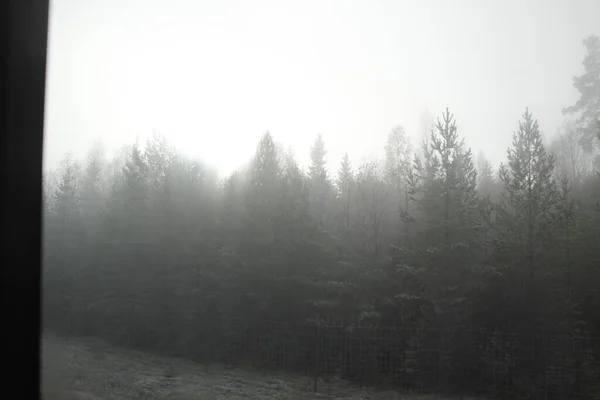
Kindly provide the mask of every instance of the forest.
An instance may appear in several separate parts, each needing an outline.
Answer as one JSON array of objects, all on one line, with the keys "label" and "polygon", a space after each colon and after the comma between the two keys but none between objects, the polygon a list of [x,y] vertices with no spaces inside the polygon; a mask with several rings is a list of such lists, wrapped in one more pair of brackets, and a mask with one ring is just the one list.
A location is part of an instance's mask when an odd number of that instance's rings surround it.
[{"label": "forest", "polygon": [[512,144],[503,163],[495,167],[481,154],[475,156],[460,134],[460,122],[470,115],[454,115],[447,109],[439,116],[422,143],[411,143],[410,136],[400,125],[390,130],[383,158],[355,166],[346,154],[336,171],[327,169],[327,145],[319,134],[310,149],[309,170],[300,168],[293,155],[277,146],[276,133],[264,133],[250,162],[223,180],[203,162],[184,156],[159,134],[144,143],[134,143],[109,160],[98,143],[82,161],[67,154],[59,167],[43,177],[43,328],[66,335],[99,337],[130,347],[194,358],[206,362],[228,362],[269,368],[312,371],[318,361],[312,355],[317,345],[321,355],[319,369],[347,380],[402,389],[489,390],[532,398],[600,396],[600,87],[600,37],[591,36],[582,41],[586,48],[583,74],[572,79],[580,100],[563,110],[565,122],[559,132],[546,141],[533,111],[523,105],[523,115],[516,115]]}]

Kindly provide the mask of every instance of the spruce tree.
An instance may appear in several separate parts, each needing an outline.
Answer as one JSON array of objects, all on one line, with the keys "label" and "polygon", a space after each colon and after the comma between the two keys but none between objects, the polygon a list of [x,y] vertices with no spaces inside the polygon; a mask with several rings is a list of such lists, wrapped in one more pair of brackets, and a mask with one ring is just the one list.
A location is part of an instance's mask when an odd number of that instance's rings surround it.
[{"label": "spruce tree", "polygon": [[327,154],[322,135],[318,134],[310,150],[310,157],[311,161],[309,167],[310,193],[311,213],[315,221],[323,228],[326,223],[325,218],[325,209],[332,199],[333,191],[328,177],[325,158]]},{"label": "spruce tree", "polygon": [[350,228],[350,224],[352,191],[354,186],[354,176],[352,170],[350,161],[347,153],[345,153],[338,171],[337,185],[338,191],[338,197],[340,204],[342,219],[342,224],[346,233]]},{"label": "spruce tree", "polygon": [[276,252],[276,228],[280,224],[282,199],[282,180],[283,172],[281,166],[281,157],[277,150],[271,134],[267,132],[263,136],[258,145],[249,170],[249,180],[245,192],[246,221],[244,231],[246,242],[245,249],[253,254],[248,260],[258,260],[262,257],[269,258]]}]

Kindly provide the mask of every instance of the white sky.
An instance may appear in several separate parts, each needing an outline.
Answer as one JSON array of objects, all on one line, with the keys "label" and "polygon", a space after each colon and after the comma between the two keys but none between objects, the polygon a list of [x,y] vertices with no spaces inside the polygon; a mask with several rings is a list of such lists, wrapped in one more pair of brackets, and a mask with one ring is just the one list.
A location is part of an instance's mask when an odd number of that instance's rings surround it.
[{"label": "white sky", "polygon": [[334,172],[345,150],[357,164],[363,157],[379,152],[391,127],[401,123],[417,142],[422,114],[426,107],[435,118],[448,106],[456,116],[460,132],[476,153],[482,149],[495,164],[503,158],[520,115],[528,105],[545,133],[552,135],[563,120],[561,109],[577,100],[571,77],[582,72],[584,48],[581,42],[586,35],[600,33],[600,0],[338,0],[246,0],[52,0],[51,5],[46,102],[45,167],[56,165],[68,149],[83,157],[95,139],[101,137],[108,152],[159,131],[183,152],[201,158],[227,173],[251,157],[260,136],[268,129],[285,147],[291,146],[302,165],[307,165],[309,148],[317,133],[322,132],[329,151],[330,172]]}]

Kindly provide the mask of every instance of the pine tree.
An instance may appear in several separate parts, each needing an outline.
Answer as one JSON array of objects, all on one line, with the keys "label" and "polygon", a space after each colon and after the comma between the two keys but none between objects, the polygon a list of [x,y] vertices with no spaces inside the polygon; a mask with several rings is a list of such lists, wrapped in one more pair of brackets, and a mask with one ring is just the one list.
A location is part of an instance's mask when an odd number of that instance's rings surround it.
[{"label": "pine tree", "polygon": [[572,106],[563,109],[563,114],[569,115],[574,114],[578,115],[576,122],[577,127],[582,134],[582,143],[586,149],[591,149],[593,142],[596,125],[600,120],[600,37],[592,35],[584,39],[583,43],[586,48],[586,54],[583,63],[585,70],[583,75],[573,78],[573,85],[580,95],[579,100]]},{"label": "pine tree", "polygon": [[[464,139],[459,139],[455,120],[448,110],[443,115],[443,119],[438,121],[435,127],[436,131],[431,135],[430,144],[431,148],[427,155],[428,174],[431,181],[429,185],[430,192],[426,193],[423,202],[426,207],[439,207],[442,215],[443,237],[442,243],[447,246],[452,242],[452,238],[456,240],[463,240],[460,235],[456,235],[459,231],[472,229],[466,223],[471,221],[475,209],[477,173],[472,160],[471,149],[465,149]],[[438,197],[438,192],[441,196],[442,204],[435,204]]]},{"label": "pine tree", "polygon": [[547,154],[540,133],[538,123],[527,109],[523,115],[523,119],[519,123],[519,129],[514,133],[512,147],[507,151],[508,165],[501,165],[500,172],[500,178],[504,186],[503,196],[505,200],[502,208],[504,215],[503,222],[507,225],[507,229],[504,233],[504,241],[508,244],[510,253],[516,256],[513,262],[523,265],[526,270],[526,286],[532,286],[538,270],[542,264],[541,256],[549,253],[549,235],[552,230],[555,218],[556,208],[556,185],[552,177],[555,162],[553,156]]},{"label": "pine tree", "polygon": [[455,120],[447,109],[432,131],[429,141],[423,145],[424,159],[415,158],[415,174],[411,176],[411,196],[417,205],[412,213],[410,247],[395,247],[394,263],[404,282],[405,292],[398,298],[405,307],[417,307],[423,311],[412,315],[416,318],[437,318],[441,321],[461,320],[469,310],[464,299],[473,283],[472,270],[480,260],[481,246],[478,242],[480,230],[476,189],[477,174],[473,163],[470,149],[465,149],[463,140],[459,139]]}]

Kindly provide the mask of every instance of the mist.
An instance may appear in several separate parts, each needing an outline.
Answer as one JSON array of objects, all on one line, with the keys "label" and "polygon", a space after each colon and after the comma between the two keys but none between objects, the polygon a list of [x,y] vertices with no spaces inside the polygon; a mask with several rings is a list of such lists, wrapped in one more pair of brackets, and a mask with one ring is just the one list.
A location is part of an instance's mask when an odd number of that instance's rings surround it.
[{"label": "mist", "polygon": [[45,384],[53,392],[88,398],[309,398],[355,399],[427,398],[597,398],[600,367],[600,246],[600,3],[596,1],[474,1],[254,2],[85,1],[56,0],[51,6],[44,153],[43,212],[43,337]]},{"label": "mist", "polygon": [[403,124],[414,143],[421,141],[423,116],[426,112],[432,120],[449,106],[460,118],[461,132],[475,152],[483,151],[496,167],[504,158],[516,120],[526,105],[538,116],[543,134],[553,136],[564,120],[560,110],[578,99],[570,78],[581,73],[584,50],[581,39],[598,31],[597,17],[600,7],[597,1],[530,1],[482,2],[406,1],[353,2],[351,7],[340,1],[288,3],[260,0],[251,5],[236,1],[213,3],[178,0],[167,5],[157,1],[85,1],[56,0],[52,2],[49,39],[45,158],[46,170],[56,166],[67,150],[81,158],[95,139],[102,138],[109,155],[138,138],[148,138],[157,130],[189,156],[200,157],[226,175],[250,159],[255,144],[265,131],[271,131],[284,148],[293,147],[303,168],[309,164],[307,150],[316,134],[323,134],[329,145],[329,168],[335,168],[346,151],[356,163],[378,154],[389,130]]}]

